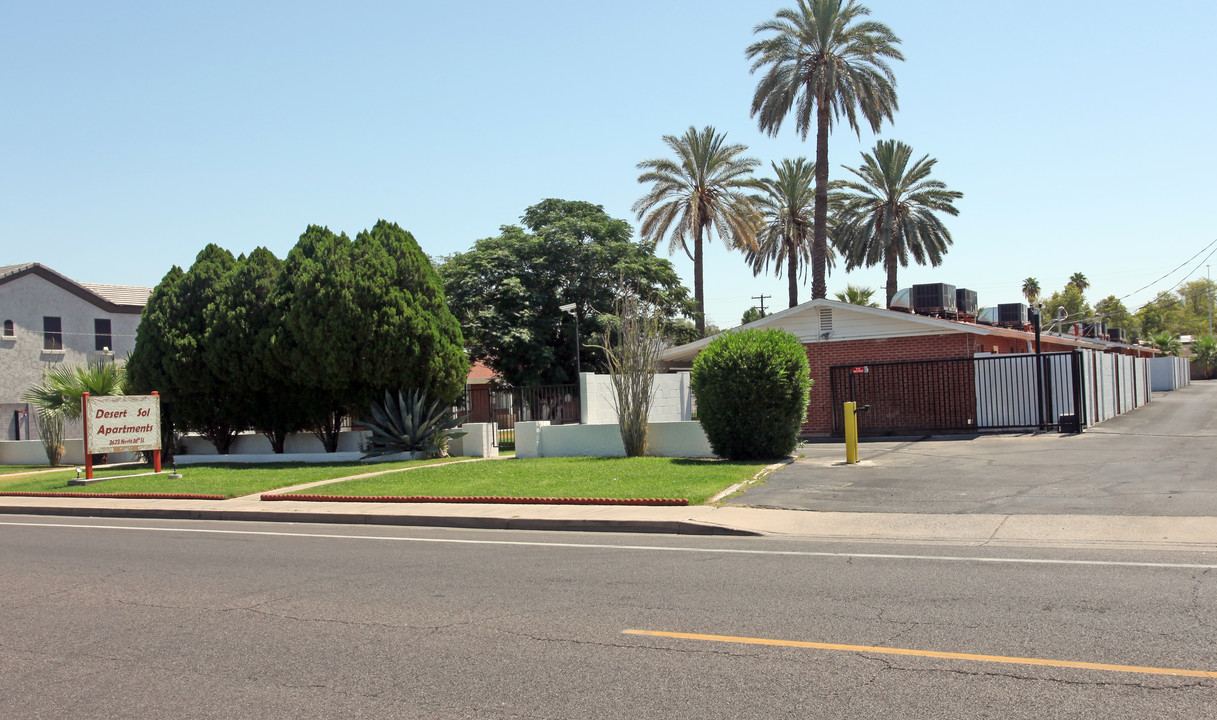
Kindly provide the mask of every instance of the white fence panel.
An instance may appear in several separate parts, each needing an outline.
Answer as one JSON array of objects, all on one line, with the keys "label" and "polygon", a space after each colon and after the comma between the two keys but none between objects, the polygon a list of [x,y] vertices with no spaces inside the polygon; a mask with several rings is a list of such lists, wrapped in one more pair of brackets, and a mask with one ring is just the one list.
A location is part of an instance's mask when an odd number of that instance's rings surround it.
[{"label": "white fence panel", "polygon": [[[977,400],[977,424],[979,428],[1032,427],[1039,425],[1039,407],[1036,397],[1036,354],[996,355],[978,354],[974,381]],[[1044,416],[1047,423],[1058,424],[1061,415],[1073,413],[1073,391],[1071,357],[1067,355],[1045,355],[1044,372],[1048,388],[1045,398]]]},{"label": "white fence panel", "polygon": [[[1019,426],[1034,426],[1038,424],[1035,395],[1035,368],[1033,356],[1002,356],[1002,362],[982,361],[976,362],[975,391],[977,399],[977,424],[979,428],[989,428]],[[977,357],[996,357],[986,354]]]}]

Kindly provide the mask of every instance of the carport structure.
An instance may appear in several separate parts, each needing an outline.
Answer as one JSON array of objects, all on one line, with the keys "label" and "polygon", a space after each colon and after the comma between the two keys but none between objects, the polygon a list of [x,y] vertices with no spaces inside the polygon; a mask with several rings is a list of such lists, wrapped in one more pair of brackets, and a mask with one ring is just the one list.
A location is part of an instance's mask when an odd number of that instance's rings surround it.
[{"label": "carport structure", "polygon": [[[1129,404],[1108,407],[1119,412],[1149,401],[1148,367],[1136,356],[1149,357],[1153,350],[1070,335],[1042,335],[1037,359],[1034,334],[1025,330],[976,324],[838,302],[818,298],[741,327],[779,329],[795,334],[806,348],[813,385],[807,416],[802,428],[803,436],[825,436],[840,432],[840,404],[849,399],[872,408],[861,420],[860,431],[873,435],[936,432],[961,432],[1038,427],[1071,429],[1103,420],[1104,386],[1123,381],[1120,392],[1131,391]],[[688,369],[713,337],[666,350],[660,358],[668,370]]]}]

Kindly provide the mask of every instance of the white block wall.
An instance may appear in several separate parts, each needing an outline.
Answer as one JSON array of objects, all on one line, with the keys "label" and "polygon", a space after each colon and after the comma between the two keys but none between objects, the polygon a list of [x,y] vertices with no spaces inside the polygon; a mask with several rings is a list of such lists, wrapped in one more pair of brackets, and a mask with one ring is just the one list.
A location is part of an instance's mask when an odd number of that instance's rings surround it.
[{"label": "white block wall", "polygon": [[1150,360],[1152,379],[1152,388],[1154,392],[1167,391],[1172,391],[1190,384],[1190,371],[1189,362],[1186,358],[1178,357],[1155,357]]},{"label": "white block wall", "polygon": [[[41,440],[23,440],[21,441],[0,441],[0,465],[49,465]],[[84,464],[83,439],[65,439],[64,444],[65,453],[61,461],[62,466],[79,466]],[[139,452],[125,452],[123,453],[109,453],[110,462],[134,462],[143,458]]]},{"label": "white block wall", "polygon": [[449,454],[453,457],[497,457],[499,453],[494,443],[495,426],[490,423],[466,423],[459,428],[465,432],[463,436],[451,439],[449,445]]},{"label": "white block wall", "polygon": [[[536,422],[520,422],[516,424],[516,456],[520,458],[549,457],[624,457],[625,453],[618,426],[614,424],[574,425],[551,425],[546,421]],[[699,422],[692,421],[650,423],[648,431],[648,456],[665,457],[715,457]]]},{"label": "white block wall", "polygon": [[[648,418],[651,423],[685,421],[692,420],[693,401],[688,372],[655,374],[654,399]],[[587,425],[614,424],[618,422],[615,406],[615,393],[610,376],[605,374],[582,373],[580,379],[581,423]]]}]

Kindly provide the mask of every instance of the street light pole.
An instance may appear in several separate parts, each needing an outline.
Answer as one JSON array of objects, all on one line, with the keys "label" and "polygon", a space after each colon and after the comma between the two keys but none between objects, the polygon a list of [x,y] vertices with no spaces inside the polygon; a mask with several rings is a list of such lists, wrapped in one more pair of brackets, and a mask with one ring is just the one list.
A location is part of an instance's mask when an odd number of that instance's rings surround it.
[{"label": "street light pole", "polygon": [[576,370],[576,384],[578,384],[581,373],[579,332],[578,315],[575,302],[559,306],[559,310],[569,313],[574,317],[575,333],[575,348]]}]

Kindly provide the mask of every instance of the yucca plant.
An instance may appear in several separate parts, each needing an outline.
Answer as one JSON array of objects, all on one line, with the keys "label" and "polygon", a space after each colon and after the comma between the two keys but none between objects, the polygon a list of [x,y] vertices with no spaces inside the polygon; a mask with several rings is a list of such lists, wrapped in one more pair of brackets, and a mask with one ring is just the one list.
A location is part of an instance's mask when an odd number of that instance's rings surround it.
[{"label": "yucca plant", "polygon": [[39,435],[50,467],[59,467],[65,452],[64,442],[65,428],[65,422],[63,414],[58,412],[45,412],[39,411],[36,416]]},{"label": "yucca plant", "polygon": [[371,431],[371,446],[363,457],[367,459],[400,452],[421,452],[433,457],[444,457],[447,453],[448,443],[451,439],[464,436],[467,432],[456,429],[467,420],[467,416],[456,416],[440,400],[428,403],[426,391],[417,389],[408,391],[399,390],[395,396],[386,389],[383,403],[374,403],[371,409],[372,418],[359,421],[362,425]]}]

